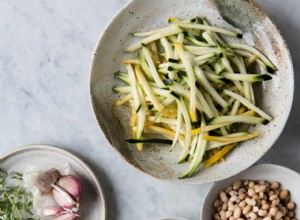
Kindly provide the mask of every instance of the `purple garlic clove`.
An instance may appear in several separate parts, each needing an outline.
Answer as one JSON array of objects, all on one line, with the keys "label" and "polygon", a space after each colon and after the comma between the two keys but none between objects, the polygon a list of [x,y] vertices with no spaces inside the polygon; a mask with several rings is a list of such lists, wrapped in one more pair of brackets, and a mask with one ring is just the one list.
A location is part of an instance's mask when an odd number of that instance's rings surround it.
[{"label": "purple garlic clove", "polygon": [[72,220],[77,218],[78,216],[78,214],[70,213],[65,214],[59,215],[52,219],[53,220]]},{"label": "purple garlic clove", "polygon": [[44,173],[42,173],[36,178],[35,183],[36,187],[38,188],[41,193],[49,193],[52,189],[52,185],[58,180],[61,175],[57,169],[52,169]]},{"label": "purple garlic clove", "polygon": [[55,201],[61,206],[65,209],[67,210],[76,212],[78,209],[79,204],[63,189],[59,186],[57,185],[53,185],[53,189],[52,194]]},{"label": "purple garlic clove", "polygon": [[52,207],[48,207],[43,209],[43,215],[46,216],[51,216],[55,215],[69,213],[63,209],[59,207],[54,207],[54,206]]},{"label": "purple garlic clove", "polygon": [[76,202],[79,202],[81,194],[81,184],[79,178],[75,176],[70,175],[68,176],[64,176],[59,179],[57,183],[57,185],[63,189],[66,192],[75,199]]}]

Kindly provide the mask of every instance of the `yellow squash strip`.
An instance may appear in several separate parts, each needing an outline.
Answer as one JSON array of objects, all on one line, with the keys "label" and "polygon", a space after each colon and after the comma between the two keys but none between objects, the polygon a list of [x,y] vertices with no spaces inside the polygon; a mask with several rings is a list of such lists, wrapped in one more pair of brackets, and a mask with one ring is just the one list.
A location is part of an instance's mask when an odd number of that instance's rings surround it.
[{"label": "yellow squash strip", "polygon": [[136,143],[136,149],[139,151],[137,152],[142,152],[143,148],[143,143]]},{"label": "yellow squash strip", "polygon": [[138,59],[123,59],[123,63],[126,64],[132,64],[139,65],[140,63]]},{"label": "yellow squash strip", "polygon": [[241,107],[238,111],[237,114],[239,115],[245,112],[246,110],[246,108],[245,107]]},{"label": "yellow squash strip", "polygon": [[130,126],[132,127],[136,126],[137,118],[137,114],[135,110],[134,109],[133,107],[132,109],[132,113],[130,122]]},{"label": "yellow squash strip", "polygon": [[[175,132],[171,130],[164,128],[152,125],[146,125],[145,127],[152,130],[157,132],[159,134],[164,134],[170,136],[174,138],[175,136]],[[179,137],[180,140],[184,140],[185,139],[184,135],[180,134]]]},{"label": "yellow squash strip", "polygon": [[131,99],[133,98],[132,94],[130,94],[132,93],[128,94],[119,100],[115,103],[115,106],[120,106],[126,103]]},{"label": "yellow squash strip", "polygon": [[226,145],[225,147],[224,147],[217,153],[204,162],[204,166],[207,168],[214,164],[215,163],[219,160],[221,159],[219,158],[223,158],[224,154],[225,155],[233,148],[238,144],[235,143],[233,144]]},{"label": "yellow squash strip", "polygon": [[200,133],[205,132],[211,131],[216,129],[219,128],[232,124],[231,122],[225,122],[227,123],[222,123],[213,125],[209,125],[202,128],[193,129],[191,133],[191,135],[195,135]]},{"label": "yellow squash strip", "polygon": [[[218,153],[219,152],[218,149],[214,148],[216,149],[212,149],[214,155]],[[221,160],[218,162],[225,162],[225,161],[224,157],[222,157],[218,160]]]},{"label": "yellow squash strip", "polygon": [[203,136],[203,139],[206,140],[210,141],[225,142],[238,142],[248,140],[256,137],[260,134],[257,132],[253,132],[253,133],[242,136],[236,137],[227,137],[211,136]]}]

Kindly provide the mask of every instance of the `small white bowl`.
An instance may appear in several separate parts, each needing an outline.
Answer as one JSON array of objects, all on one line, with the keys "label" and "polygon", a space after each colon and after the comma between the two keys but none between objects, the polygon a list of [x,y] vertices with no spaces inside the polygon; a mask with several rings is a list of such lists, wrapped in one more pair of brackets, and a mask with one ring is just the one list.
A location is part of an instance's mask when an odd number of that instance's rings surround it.
[{"label": "small white bowl", "polygon": [[261,165],[256,165],[233,177],[217,182],[212,186],[207,195],[204,201],[201,212],[201,220],[211,220],[213,215],[214,210],[212,205],[215,200],[218,196],[219,192],[234,183],[235,181],[248,179],[249,180],[265,180],[270,182],[275,181],[279,182],[283,188],[289,190],[291,196],[291,200],[297,205],[295,210],[296,214],[296,218],[299,218],[300,212],[300,199],[299,195],[300,177],[299,173],[285,167],[277,165],[271,164],[259,164]]}]

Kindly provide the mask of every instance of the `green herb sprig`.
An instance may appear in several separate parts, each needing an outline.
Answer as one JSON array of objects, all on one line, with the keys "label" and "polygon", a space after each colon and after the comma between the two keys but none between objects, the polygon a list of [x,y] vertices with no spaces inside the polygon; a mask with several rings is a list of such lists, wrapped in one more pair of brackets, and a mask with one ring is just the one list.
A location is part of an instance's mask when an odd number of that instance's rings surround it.
[{"label": "green herb sprig", "polygon": [[[33,207],[32,200],[33,202],[33,196],[31,192],[26,191],[23,185],[23,179],[21,173],[16,172],[9,176],[6,171],[0,169],[0,220],[38,220],[38,218],[34,217],[31,211]],[[7,182],[8,178],[14,180],[14,185],[11,186],[7,186]]]}]

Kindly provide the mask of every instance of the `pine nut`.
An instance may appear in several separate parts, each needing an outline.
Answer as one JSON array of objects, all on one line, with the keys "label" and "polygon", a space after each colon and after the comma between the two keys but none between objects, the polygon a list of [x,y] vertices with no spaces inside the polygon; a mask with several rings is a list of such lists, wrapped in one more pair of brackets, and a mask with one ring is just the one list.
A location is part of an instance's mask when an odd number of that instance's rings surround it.
[{"label": "pine nut", "polygon": [[279,183],[278,182],[274,182],[271,184],[271,188],[274,190],[278,188],[279,187]]},{"label": "pine nut", "polygon": [[295,204],[293,202],[289,202],[287,205],[287,207],[289,210],[293,210],[295,208]]},{"label": "pine nut", "polygon": [[282,190],[279,195],[280,199],[282,200],[286,200],[288,196],[288,190]]}]

